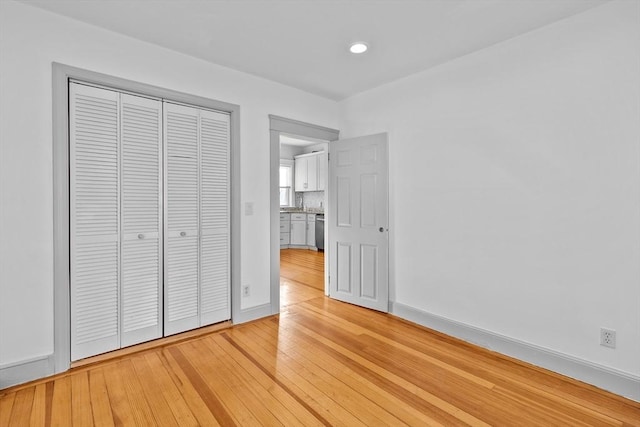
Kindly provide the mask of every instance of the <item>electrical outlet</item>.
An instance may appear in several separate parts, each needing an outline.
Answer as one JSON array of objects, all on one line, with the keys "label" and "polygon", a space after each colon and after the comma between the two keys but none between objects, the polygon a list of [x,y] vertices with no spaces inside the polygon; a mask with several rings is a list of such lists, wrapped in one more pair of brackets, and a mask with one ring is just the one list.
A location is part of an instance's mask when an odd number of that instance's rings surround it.
[{"label": "electrical outlet", "polygon": [[614,348],[616,347],[616,332],[615,330],[602,327],[601,329],[600,336],[600,345],[607,347]]},{"label": "electrical outlet", "polygon": [[244,285],[243,288],[243,297],[248,297],[250,294],[250,286],[248,285]]}]

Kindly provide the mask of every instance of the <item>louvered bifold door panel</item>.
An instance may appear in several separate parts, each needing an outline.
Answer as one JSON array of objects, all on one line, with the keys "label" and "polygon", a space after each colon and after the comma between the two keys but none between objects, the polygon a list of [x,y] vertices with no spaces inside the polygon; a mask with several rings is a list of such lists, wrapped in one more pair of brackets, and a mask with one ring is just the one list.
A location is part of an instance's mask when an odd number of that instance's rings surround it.
[{"label": "louvered bifold door panel", "polygon": [[201,145],[200,171],[200,190],[201,194],[200,231],[201,236],[200,259],[200,290],[201,294],[200,305],[200,321],[202,326],[230,319],[230,242],[229,143],[230,139],[229,128],[229,114],[201,110],[200,115]]},{"label": "louvered bifold door panel", "polygon": [[198,237],[199,209],[198,173],[198,120],[199,114],[197,109],[164,102],[165,195],[165,311],[164,315],[165,335],[169,335],[199,327],[198,305],[199,301],[198,276]]},{"label": "louvered bifold door panel", "polygon": [[162,132],[162,105],[161,101],[130,95],[121,94],[121,225],[122,229],[121,276],[121,320],[122,324],[121,345],[123,347],[162,337],[162,255],[161,224],[162,220],[161,197],[162,158],[161,154]]},{"label": "louvered bifold door panel", "polygon": [[119,116],[118,93],[72,83],[69,87],[70,149],[70,197],[71,351],[71,359],[76,360],[119,348],[119,176]]}]

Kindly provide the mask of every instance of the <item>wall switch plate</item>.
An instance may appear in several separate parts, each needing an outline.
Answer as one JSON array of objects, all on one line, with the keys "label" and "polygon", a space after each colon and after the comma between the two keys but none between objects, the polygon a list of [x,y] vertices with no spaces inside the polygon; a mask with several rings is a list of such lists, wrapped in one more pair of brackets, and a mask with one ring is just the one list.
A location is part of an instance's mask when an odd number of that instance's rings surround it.
[{"label": "wall switch plate", "polygon": [[604,328],[601,328],[600,339],[600,345],[611,348],[615,348],[616,346],[616,331],[612,329],[606,328],[602,327]]},{"label": "wall switch plate", "polygon": [[242,296],[244,297],[248,297],[250,294],[250,286],[248,285],[244,285],[242,289]]},{"label": "wall switch plate", "polygon": [[245,205],[245,214],[246,216],[250,216],[254,214],[254,206],[253,202],[246,202]]}]

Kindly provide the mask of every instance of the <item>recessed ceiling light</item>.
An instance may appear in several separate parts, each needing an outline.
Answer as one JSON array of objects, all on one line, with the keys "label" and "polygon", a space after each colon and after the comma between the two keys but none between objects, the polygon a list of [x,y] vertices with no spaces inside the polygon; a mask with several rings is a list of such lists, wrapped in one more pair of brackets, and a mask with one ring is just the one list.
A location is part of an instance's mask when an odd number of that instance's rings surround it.
[{"label": "recessed ceiling light", "polygon": [[357,43],[353,43],[350,47],[350,52],[356,54],[360,54],[366,52],[368,48],[367,44],[363,42],[355,42]]}]

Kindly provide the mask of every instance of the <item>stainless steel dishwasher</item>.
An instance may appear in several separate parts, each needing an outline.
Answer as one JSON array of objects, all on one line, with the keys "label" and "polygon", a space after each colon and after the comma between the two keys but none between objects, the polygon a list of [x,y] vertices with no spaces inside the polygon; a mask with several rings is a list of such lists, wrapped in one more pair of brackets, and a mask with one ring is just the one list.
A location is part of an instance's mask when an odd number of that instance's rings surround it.
[{"label": "stainless steel dishwasher", "polygon": [[315,226],[315,230],[316,246],[318,250],[324,250],[324,214],[316,214]]}]

